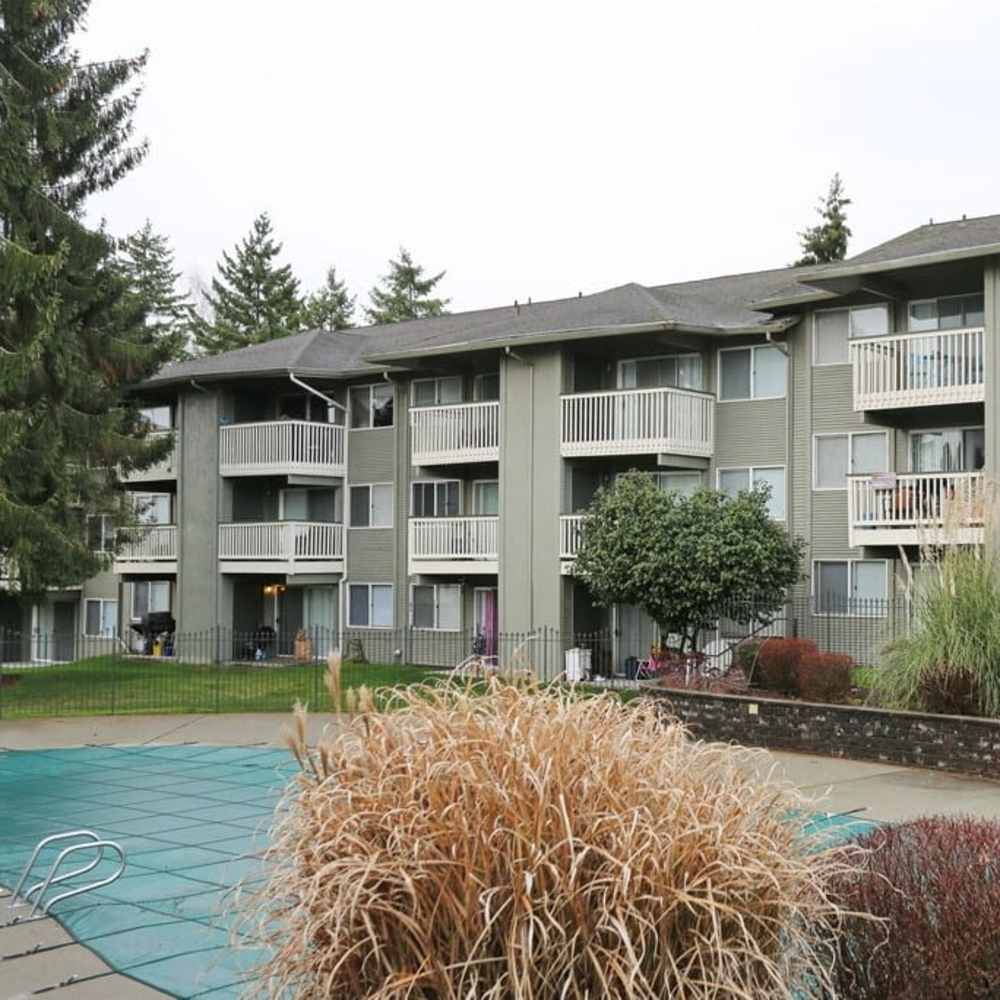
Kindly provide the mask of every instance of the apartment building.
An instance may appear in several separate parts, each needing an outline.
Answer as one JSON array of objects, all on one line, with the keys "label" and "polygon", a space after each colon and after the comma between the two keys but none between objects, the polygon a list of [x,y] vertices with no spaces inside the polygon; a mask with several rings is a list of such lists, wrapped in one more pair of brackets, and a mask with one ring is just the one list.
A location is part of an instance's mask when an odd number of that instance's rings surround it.
[{"label": "apartment building", "polygon": [[900,593],[917,564],[919,543],[941,527],[952,498],[969,501],[960,537],[971,542],[984,536],[975,501],[998,470],[1000,216],[924,225],[842,262],[653,286],[628,285],[557,301],[523,304],[340,333],[313,332],[169,367],[139,389],[158,432],[174,435],[171,459],[129,480],[144,514],[107,574],[32,611],[34,627],[122,634],[147,610],[172,610],[180,633],[270,626],[287,638],[300,627],[466,634],[477,628],[487,637],[549,626],[569,635],[614,626],[641,652],[653,629],[634,609],[596,609],[572,569],[580,519],[598,486],[625,469],[646,469],[666,488],[687,491],[703,485],[735,492],[761,481],[770,483],[772,516],[808,542],[804,596],[828,636]]}]

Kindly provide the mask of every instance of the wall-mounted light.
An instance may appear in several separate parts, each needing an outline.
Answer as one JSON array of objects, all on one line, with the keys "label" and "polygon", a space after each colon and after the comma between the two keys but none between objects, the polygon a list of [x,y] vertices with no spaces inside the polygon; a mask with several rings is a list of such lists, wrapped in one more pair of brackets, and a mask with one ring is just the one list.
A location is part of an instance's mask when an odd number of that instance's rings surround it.
[{"label": "wall-mounted light", "polygon": [[275,597],[285,592],[287,586],[280,584],[268,584],[263,587],[263,593],[265,597]]}]

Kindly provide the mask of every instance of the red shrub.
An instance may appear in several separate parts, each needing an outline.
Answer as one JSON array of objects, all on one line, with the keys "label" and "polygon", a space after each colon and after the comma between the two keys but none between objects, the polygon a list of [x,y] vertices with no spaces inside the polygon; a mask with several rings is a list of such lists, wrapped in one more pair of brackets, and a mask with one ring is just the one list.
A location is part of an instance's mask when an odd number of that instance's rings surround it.
[{"label": "red shrub", "polygon": [[797,669],[801,658],[806,655],[819,653],[816,645],[812,640],[788,638],[768,638],[760,646],[754,680],[762,687],[791,695],[798,694]]},{"label": "red shrub", "polygon": [[845,1000],[981,1000],[1000,997],[1000,821],[965,817],[926,817],[907,823],[877,829],[861,840],[862,846],[872,849],[862,874],[833,887],[838,901],[849,911],[870,913],[884,922],[850,918],[836,944],[837,995]]},{"label": "red shrub", "polygon": [[810,653],[802,656],[796,668],[797,685],[799,696],[807,701],[840,704],[846,701],[851,689],[851,672],[854,665],[851,656],[828,653]]}]

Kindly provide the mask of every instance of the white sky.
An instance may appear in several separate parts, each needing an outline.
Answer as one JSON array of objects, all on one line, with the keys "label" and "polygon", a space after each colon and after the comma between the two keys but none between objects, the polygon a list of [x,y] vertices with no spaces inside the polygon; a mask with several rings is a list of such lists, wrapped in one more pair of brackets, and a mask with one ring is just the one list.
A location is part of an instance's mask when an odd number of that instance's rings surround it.
[{"label": "white sky", "polygon": [[147,217],[172,239],[180,269],[210,279],[220,252],[244,236],[257,212],[268,210],[304,290],[314,287],[333,263],[362,301],[401,242],[430,270],[448,270],[442,288],[456,310],[590,292],[633,280],[649,284],[785,265],[797,256],[797,232],[815,221],[814,204],[836,169],[847,182],[853,253],[925,221],[1000,212],[1000,130],[995,130],[1000,4],[906,0],[826,3],[590,2],[310,0],[94,0],[81,46],[88,58],[152,51],[136,125],[153,147],[145,165],[91,206],[120,235],[138,228]]}]

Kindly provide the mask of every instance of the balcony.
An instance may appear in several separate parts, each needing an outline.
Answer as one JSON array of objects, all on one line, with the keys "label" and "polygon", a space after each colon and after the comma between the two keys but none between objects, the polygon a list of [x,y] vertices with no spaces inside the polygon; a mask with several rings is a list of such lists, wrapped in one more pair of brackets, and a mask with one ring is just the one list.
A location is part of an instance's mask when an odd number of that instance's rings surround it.
[{"label": "balcony", "polygon": [[178,462],[177,441],[173,431],[165,430],[163,431],[151,431],[146,438],[150,441],[158,440],[168,436],[174,438],[174,447],[168,455],[161,461],[144,470],[131,472],[122,476],[122,482],[130,484],[176,479]]},{"label": "balcony", "polygon": [[849,546],[887,546],[938,544],[975,544],[984,541],[983,525],[986,491],[982,474],[978,472],[936,473],[886,474],[850,477],[848,490]]},{"label": "balcony", "polygon": [[498,570],[498,516],[462,517],[409,518],[409,575],[434,573],[445,574],[469,573],[496,574]]},{"label": "balcony", "polygon": [[853,381],[854,410],[861,411],[984,401],[983,328],[967,329],[880,337],[851,341],[850,346]]},{"label": "balcony", "polygon": [[282,521],[219,524],[219,549],[220,571],[226,573],[270,573],[292,575],[296,573],[340,573],[344,570],[343,524],[329,522]]},{"label": "balcony", "polygon": [[582,532],[582,526],[586,515],[562,515],[560,519],[560,553],[561,571],[565,576],[573,573],[573,562],[579,549]]},{"label": "balcony", "polygon": [[229,425],[220,428],[220,472],[221,476],[298,475],[341,477],[345,476],[344,428],[339,425],[297,420],[283,420]]},{"label": "balcony", "polygon": [[412,408],[410,412],[411,446],[412,462],[413,466],[426,466],[489,461],[499,461],[500,405],[498,401]]},{"label": "balcony", "polygon": [[669,454],[709,458],[713,455],[715,398],[709,394],[674,388],[657,388],[595,392],[562,396],[561,439],[561,454],[565,457],[655,454]]},{"label": "balcony", "polygon": [[175,525],[142,525],[125,528],[119,533],[122,540],[114,556],[114,572],[120,574],[161,573],[177,573],[177,529]]}]

